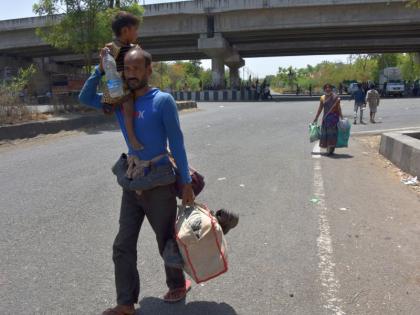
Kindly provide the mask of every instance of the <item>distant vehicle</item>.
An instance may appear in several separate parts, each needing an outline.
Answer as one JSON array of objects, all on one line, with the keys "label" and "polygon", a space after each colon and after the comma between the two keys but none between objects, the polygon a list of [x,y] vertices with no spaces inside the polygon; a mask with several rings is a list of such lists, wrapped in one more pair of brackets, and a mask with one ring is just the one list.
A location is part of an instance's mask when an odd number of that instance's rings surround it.
[{"label": "distant vehicle", "polygon": [[379,81],[379,88],[382,96],[403,96],[405,91],[405,86],[403,82],[401,72],[398,67],[389,67],[384,69],[380,72]]},{"label": "distant vehicle", "polygon": [[353,95],[358,89],[358,83],[350,83],[350,84],[347,89],[348,94]]}]

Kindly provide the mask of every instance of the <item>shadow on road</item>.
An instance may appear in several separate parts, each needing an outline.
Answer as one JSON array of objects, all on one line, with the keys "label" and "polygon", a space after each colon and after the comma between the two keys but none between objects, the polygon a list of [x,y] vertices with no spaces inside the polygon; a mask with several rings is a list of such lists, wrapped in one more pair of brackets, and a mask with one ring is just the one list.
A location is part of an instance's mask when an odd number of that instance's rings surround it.
[{"label": "shadow on road", "polygon": [[311,152],[311,155],[314,156],[322,156],[333,159],[350,159],[355,157],[353,155],[345,154],[338,154],[336,153],[332,155],[328,155],[327,153],[321,152]]},{"label": "shadow on road", "polygon": [[199,314],[206,315],[237,315],[236,311],[229,305],[225,303],[221,303],[202,301],[198,301],[187,303],[185,303],[185,300],[179,303],[175,304],[168,304],[164,302],[160,299],[152,297],[146,297],[140,301],[140,308],[136,311],[135,315],[167,315],[195,315]]},{"label": "shadow on road", "polygon": [[336,159],[350,159],[354,157],[354,156],[347,154],[338,154],[336,153],[330,156],[328,156],[329,158]]}]

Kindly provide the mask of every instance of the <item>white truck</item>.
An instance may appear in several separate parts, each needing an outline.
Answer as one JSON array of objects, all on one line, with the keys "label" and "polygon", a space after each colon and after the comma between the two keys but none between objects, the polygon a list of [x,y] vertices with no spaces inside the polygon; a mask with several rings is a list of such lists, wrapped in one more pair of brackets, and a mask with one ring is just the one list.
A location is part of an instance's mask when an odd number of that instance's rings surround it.
[{"label": "white truck", "polygon": [[381,95],[386,96],[404,96],[405,86],[402,77],[400,69],[397,67],[389,67],[383,69],[380,73],[379,80],[379,84]]}]

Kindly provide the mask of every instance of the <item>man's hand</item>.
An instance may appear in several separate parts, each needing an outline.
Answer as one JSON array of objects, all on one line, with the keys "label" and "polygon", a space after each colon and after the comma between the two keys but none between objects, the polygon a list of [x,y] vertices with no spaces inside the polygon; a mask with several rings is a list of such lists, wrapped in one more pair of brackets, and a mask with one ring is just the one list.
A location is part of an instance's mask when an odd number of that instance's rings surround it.
[{"label": "man's hand", "polygon": [[100,62],[99,66],[99,70],[102,72],[100,73],[104,73],[103,62],[103,60],[107,52],[109,52],[109,48],[105,47],[100,50],[99,60]]},{"label": "man's hand", "polygon": [[193,206],[195,198],[193,190],[192,185],[190,182],[189,184],[185,184],[183,187],[182,202],[183,206]]}]

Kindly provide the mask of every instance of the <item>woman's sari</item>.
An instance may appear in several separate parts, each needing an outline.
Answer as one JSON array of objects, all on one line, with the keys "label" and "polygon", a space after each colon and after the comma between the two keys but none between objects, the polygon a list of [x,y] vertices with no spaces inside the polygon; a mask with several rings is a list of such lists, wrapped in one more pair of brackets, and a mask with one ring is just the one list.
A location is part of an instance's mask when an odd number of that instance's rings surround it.
[{"label": "woman's sari", "polygon": [[339,120],[339,108],[337,103],[340,101],[340,98],[334,93],[329,96],[325,95],[321,97],[321,101],[323,105],[323,119],[321,128],[321,132],[320,147],[325,148],[332,147],[336,147],[338,131],[337,124]]}]

